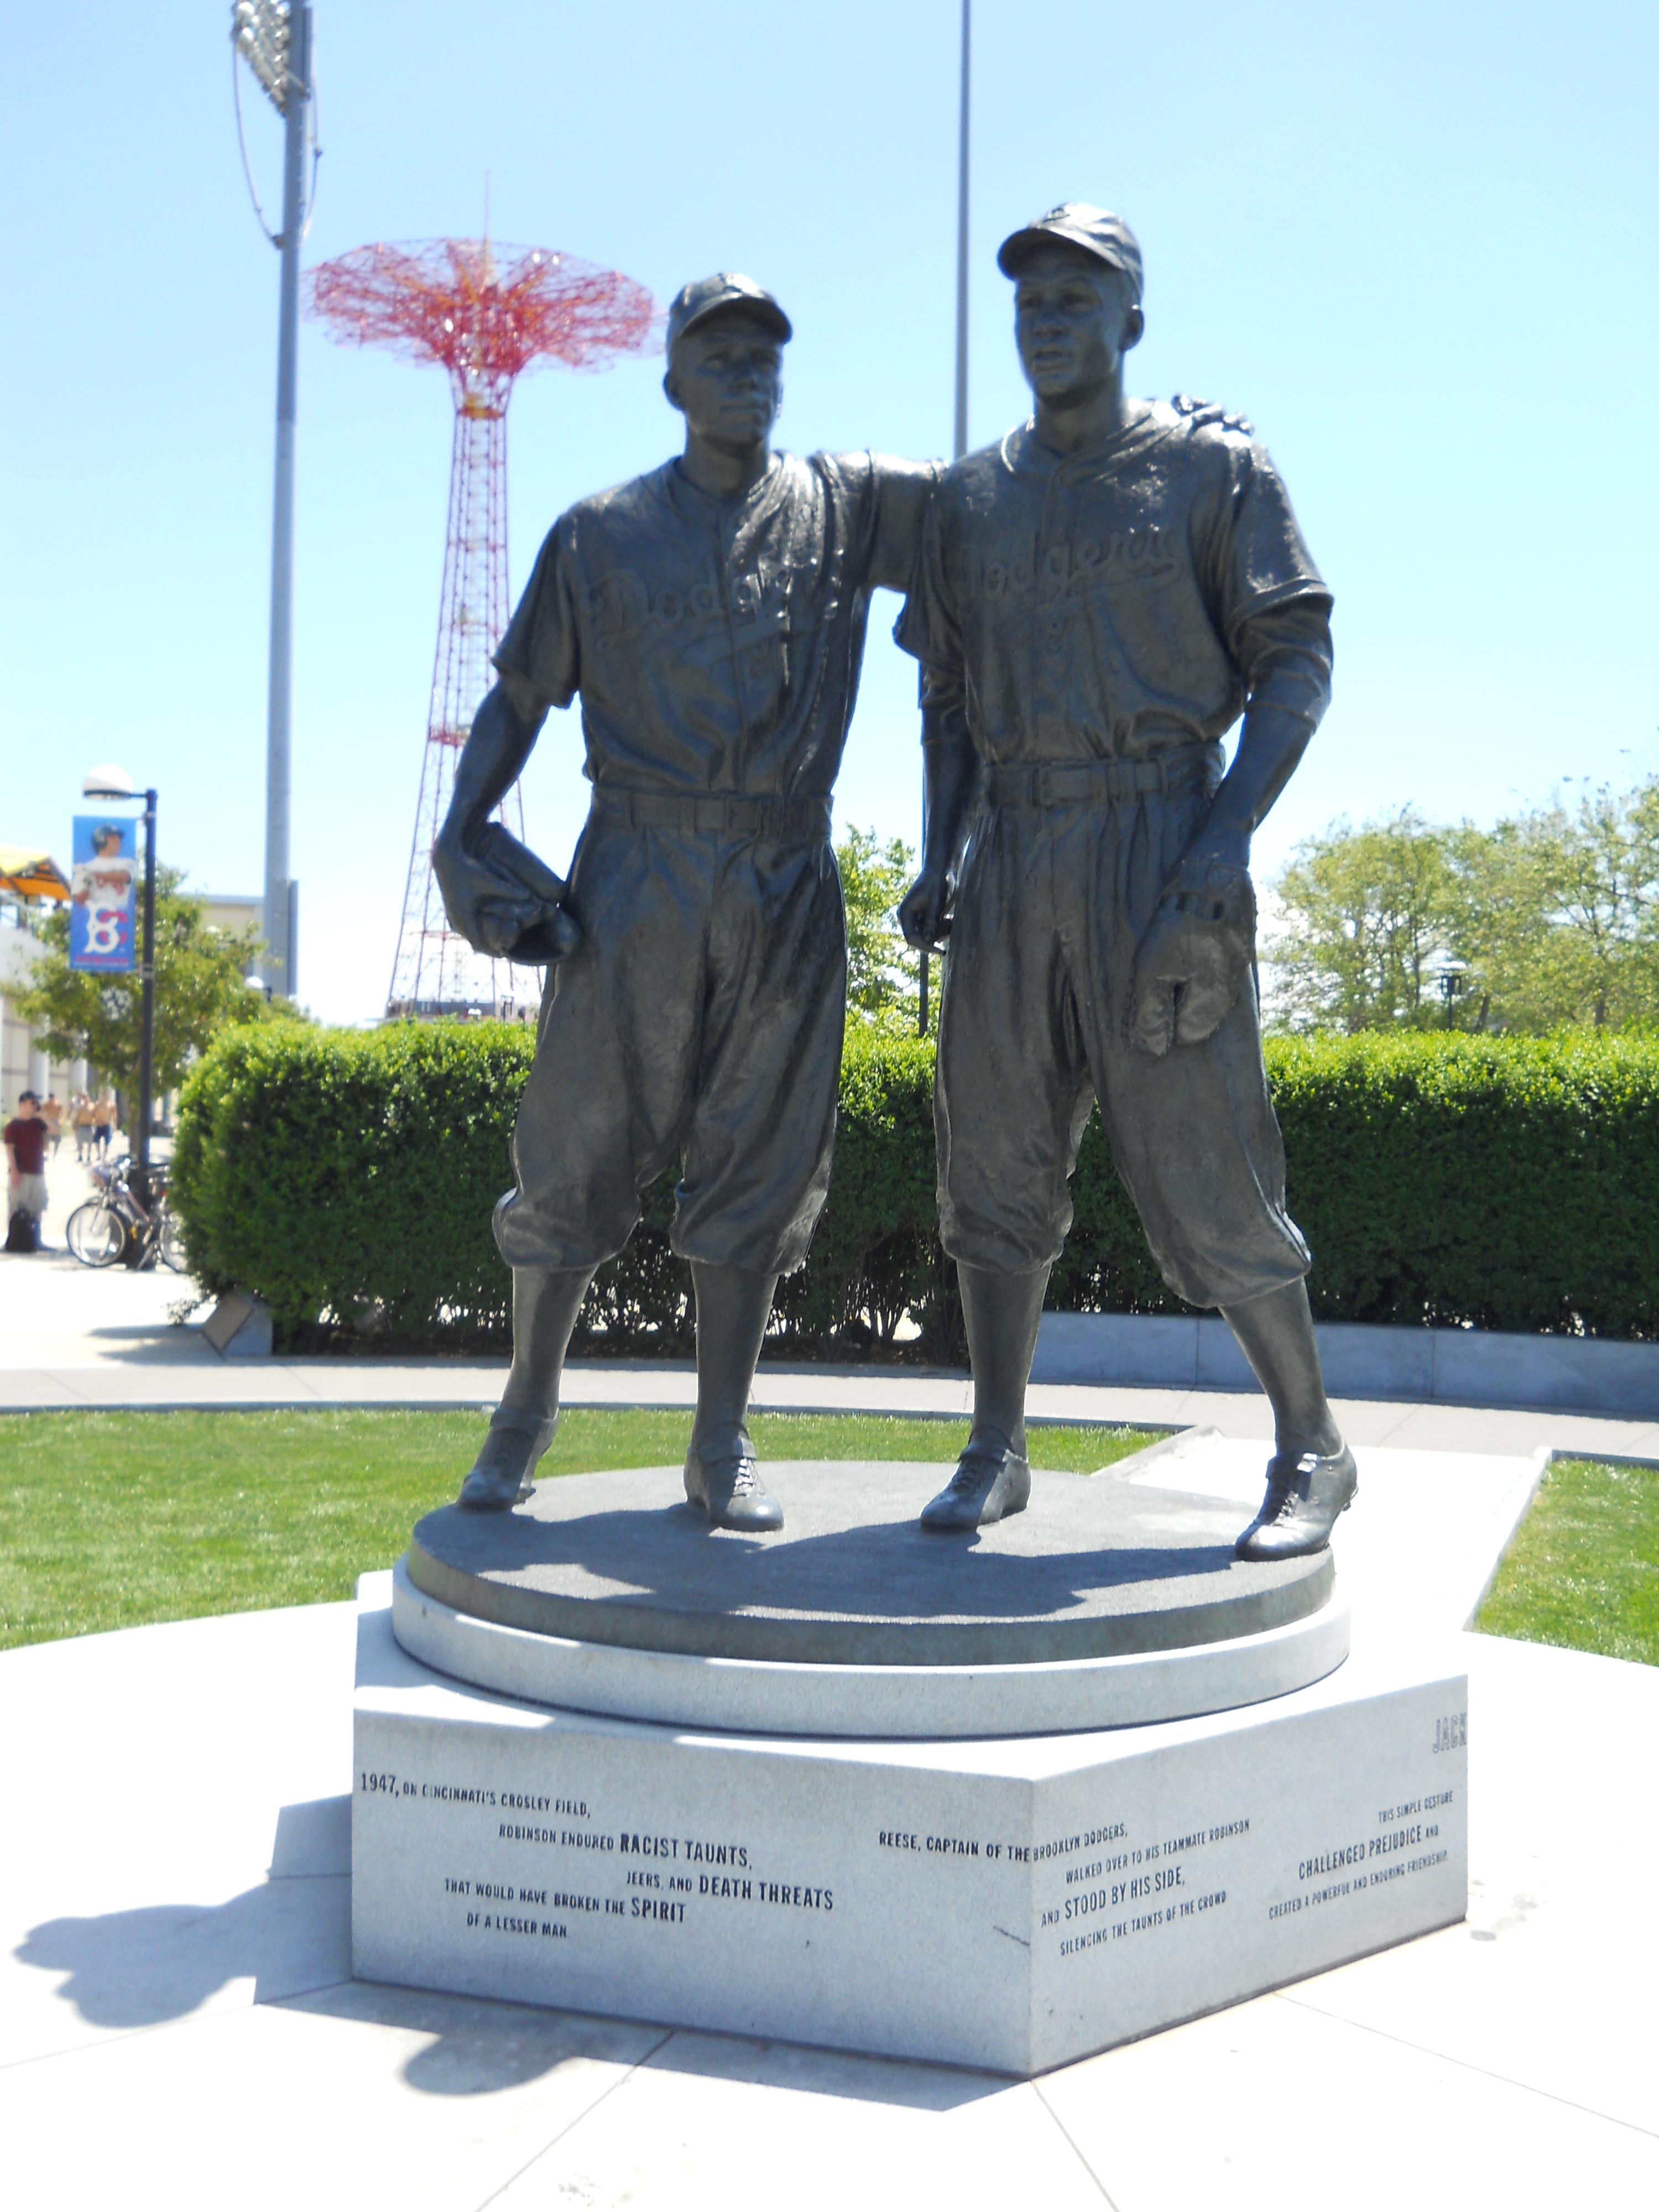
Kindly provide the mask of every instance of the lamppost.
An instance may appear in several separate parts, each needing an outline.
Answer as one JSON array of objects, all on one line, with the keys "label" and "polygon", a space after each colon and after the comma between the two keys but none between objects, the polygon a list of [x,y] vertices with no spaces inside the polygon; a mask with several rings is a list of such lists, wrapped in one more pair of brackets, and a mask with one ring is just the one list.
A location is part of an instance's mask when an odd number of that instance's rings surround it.
[{"label": "lamppost", "polygon": [[[152,788],[143,792],[145,843],[141,969],[141,1021],[135,1181],[141,1202],[148,1204],[149,1194],[150,1139],[153,1107],[155,1028],[156,842],[157,792]],[[86,799],[131,801],[139,795],[132,777],[124,769],[108,765],[94,769],[83,780],[82,793]]]}]

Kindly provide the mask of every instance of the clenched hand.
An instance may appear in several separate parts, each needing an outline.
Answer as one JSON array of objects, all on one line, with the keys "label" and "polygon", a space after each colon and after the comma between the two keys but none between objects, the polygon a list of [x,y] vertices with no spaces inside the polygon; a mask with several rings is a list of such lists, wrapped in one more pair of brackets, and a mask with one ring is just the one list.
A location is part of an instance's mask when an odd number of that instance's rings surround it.
[{"label": "clenched hand", "polygon": [[919,875],[896,910],[902,935],[913,950],[943,952],[951,931],[949,908],[955,888],[950,874],[943,869],[931,869]]}]

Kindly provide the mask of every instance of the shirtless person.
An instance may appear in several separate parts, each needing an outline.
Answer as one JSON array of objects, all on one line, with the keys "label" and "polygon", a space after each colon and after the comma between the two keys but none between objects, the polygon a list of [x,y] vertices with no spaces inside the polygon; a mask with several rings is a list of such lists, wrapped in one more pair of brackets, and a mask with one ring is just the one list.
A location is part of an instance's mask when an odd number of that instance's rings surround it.
[{"label": "shirtless person", "polygon": [[[1220,1308],[1273,1404],[1277,1437],[1262,1510],[1238,1540],[1243,1557],[1280,1557],[1319,1550],[1356,1490],[1355,1468],[1327,1403],[1304,1282],[1310,1255],[1285,1206],[1284,1151],[1262,1066],[1255,969],[1249,840],[1295,768],[1328,702],[1331,603],[1268,457],[1237,422],[1125,396],[1122,360],[1143,332],[1141,252],[1120,217],[1076,203],[1056,209],[1005,241],[998,262],[1015,283],[1015,340],[1036,403],[1033,421],[951,467],[934,502],[899,641],[921,660],[928,828],[922,871],[900,909],[906,938],[920,948],[950,942],[936,1086],[941,1236],[957,1265],[975,1380],[974,1427],[955,1478],[921,1516],[930,1529],[971,1528],[1022,1509],[1030,1495],[1024,1401],[1048,1276],[1072,1221],[1067,1182],[1091,1107],[1098,1098],[1116,1164],[1167,1283],[1193,1305]],[[1221,738],[1244,711],[1234,762],[1224,777]]]},{"label": "shirtless person", "polygon": [[[684,453],[643,477],[578,503],[555,525],[495,660],[501,678],[476,717],[434,859],[452,923],[481,951],[556,960],[514,1141],[516,1186],[497,1206],[495,1231],[514,1279],[514,1362],[505,1393],[459,1502],[498,1510],[522,1498],[555,1431],[562,1357],[594,1269],[623,1247],[640,1216],[640,1193],[676,1158],[682,1161],[672,1243],[692,1265],[699,1397],[684,1477],[687,1497],[714,1525],[758,1532],[782,1527],[782,1510],[761,1481],[745,1424],[748,1396],[778,1277],[801,1266],[828,1190],[844,1014],[845,956],[842,896],[830,842],[830,797],[854,703],[872,587],[908,586],[936,468],[857,453],[799,459],[770,451],[790,322],[775,299],[749,278],[723,274],[685,287],[670,309],[665,393],[686,422]],[[489,817],[524,765],[548,710],[580,695],[592,801],[567,889]]]}]

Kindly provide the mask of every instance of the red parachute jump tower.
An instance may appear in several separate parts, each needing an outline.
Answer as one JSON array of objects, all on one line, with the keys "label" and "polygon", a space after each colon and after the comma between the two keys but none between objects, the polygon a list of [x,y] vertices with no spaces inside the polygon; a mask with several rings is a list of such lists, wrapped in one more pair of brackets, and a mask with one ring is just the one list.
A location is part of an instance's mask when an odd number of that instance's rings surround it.
[{"label": "red parachute jump tower", "polygon": [[[387,1008],[388,1017],[526,1016],[534,1012],[534,971],[479,956],[449,927],[431,867],[431,847],[448,807],[459,750],[494,677],[489,660],[508,621],[506,457],[506,413],[516,377],[539,362],[556,360],[572,368],[604,367],[620,355],[647,351],[655,338],[653,298],[635,281],[559,252],[494,246],[488,239],[367,246],[313,270],[307,279],[309,308],[339,343],[382,345],[406,359],[443,366],[449,374],[455,411],[447,535],[429,714],[410,868]],[[522,802],[516,784],[500,811],[509,830],[522,836]]]}]

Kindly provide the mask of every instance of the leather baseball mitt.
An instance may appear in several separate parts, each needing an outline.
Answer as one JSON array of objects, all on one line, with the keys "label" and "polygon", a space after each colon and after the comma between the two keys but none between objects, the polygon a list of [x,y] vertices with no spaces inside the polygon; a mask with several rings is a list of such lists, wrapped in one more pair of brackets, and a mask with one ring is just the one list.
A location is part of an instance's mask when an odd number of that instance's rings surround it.
[{"label": "leather baseball mitt", "polygon": [[1137,952],[1129,1027],[1132,1043],[1158,1057],[1175,1044],[1198,1042],[1215,1031],[1237,1000],[1255,952],[1255,902],[1249,872],[1231,864],[1183,864],[1164,893],[1158,909]]},{"label": "leather baseball mitt", "polygon": [[486,895],[477,902],[472,918],[473,930],[465,931],[477,949],[520,964],[550,965],[566,958],[580,942],[580,927],[561,906],[567,883],[499,823],[489,822],[473,842],[471,857],[501,884],[499,900]]}]

